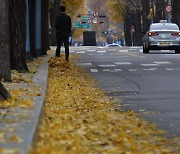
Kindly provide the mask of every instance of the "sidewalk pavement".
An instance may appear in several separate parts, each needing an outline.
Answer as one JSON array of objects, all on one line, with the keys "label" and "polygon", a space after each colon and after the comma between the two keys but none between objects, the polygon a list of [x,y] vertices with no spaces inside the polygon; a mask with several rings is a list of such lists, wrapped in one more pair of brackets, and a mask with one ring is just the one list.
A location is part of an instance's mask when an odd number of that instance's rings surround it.
[{"label": "sidewalk pavement", "polygon": [[[28,98],[33,99],[34,105],[34,107],[29,109],[25,108],[15,108],[11,107],[4,109],[0,109],[0,154],[4,149],[4,151],[19,154],[27,154],[29,149],[33,144],[33,143],[41,114],[41,113],[43,106],[44,100],[46,96],[47,81],[48,75],[48,62],[50,55],[44,57],[42,62],[39,67],[37,71],[34,75],[32,80],[32,84],[30,85],[28,83],[20,82],[22,83],[17,83],[15,87],[13,84],[10,84],[10,89],[28,88],[28,86],[38,86],[39,88],[37,89],[38,95],[34,96],[29,96],[28,97]],[[21,98],[26,97],[28,96],[26,96],[21,96],[23,97]]]}]

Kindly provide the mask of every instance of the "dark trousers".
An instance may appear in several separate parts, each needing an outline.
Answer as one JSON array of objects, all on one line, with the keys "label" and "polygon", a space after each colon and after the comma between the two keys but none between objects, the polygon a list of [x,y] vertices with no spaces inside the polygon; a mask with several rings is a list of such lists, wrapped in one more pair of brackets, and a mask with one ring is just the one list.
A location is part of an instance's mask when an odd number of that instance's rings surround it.
[{"label": "dark trousers", "polygon": [[58,37],[57,38],[57,43],[56,56],[58,56],[59,58],[61,49],[62,41],[64,44],[65,50],[65,54],[66,60],[69,59],[69,36],[60,36]]}]

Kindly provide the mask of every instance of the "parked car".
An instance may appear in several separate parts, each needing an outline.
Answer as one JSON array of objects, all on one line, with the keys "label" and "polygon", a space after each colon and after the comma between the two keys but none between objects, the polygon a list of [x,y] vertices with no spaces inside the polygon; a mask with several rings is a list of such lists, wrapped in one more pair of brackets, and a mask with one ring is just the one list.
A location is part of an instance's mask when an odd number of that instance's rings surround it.
[{"label": "parked car", "polygon": [[143,53],[149,53],[150,50],[175,50],[175,53],[180,53],[180,31],[178,25],[173,23],[167,23],[166,19],[159,22],[161,23],[154,23],[150,25],[149,31],[145,34],[143,42]]}]

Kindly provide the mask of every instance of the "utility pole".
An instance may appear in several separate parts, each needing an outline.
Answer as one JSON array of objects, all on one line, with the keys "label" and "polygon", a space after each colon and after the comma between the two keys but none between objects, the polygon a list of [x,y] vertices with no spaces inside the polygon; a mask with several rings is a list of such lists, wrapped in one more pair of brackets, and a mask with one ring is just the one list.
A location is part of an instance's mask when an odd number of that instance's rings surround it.
[{"label": "utility pole", "polygon": [[[168,23],[171,23],[172,18],[172,14],[171,11],[168,11],[167,14]],[[168,0],[168,6],[172,8],[172,0]]]}]

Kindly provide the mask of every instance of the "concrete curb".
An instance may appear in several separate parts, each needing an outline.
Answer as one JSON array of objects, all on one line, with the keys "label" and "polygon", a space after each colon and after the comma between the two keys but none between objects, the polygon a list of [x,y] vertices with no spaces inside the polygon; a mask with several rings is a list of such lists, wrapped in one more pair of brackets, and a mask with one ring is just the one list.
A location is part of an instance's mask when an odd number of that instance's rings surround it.
[{"label": "concrete curb", "polygon": [[[33,147],[35,137],[38,126],[40,120],[41,114],[46,96],[47,85],[48,75],[48,66],[49,68],[48,61],[51,55],[47,55],[49,56],[44,57],[42,62],[39,67],[36,73],[34,74],[33,79],[33,85],[40,87],[40,90],[37,92],[41,95],[33,96],[32,95],[34,104],[35,105],[33,109],[27,109],[17,108],[15,109],[11,108],[6,111],[6,115],[3,117],[12,121],[16,121],[13,123],[9,123],[8,124],[6,120],[1,120],[0,125],[1,130],[5,131],[6,133],[6,137],[9,138],[14,135],[15,135],[19,136],[22,140],[23,141],[17,143],[15,142],[4,141],[0,141],[0,148],[9,149],[17,149],[17,152],[14,153],[23,154],[28,154],[28,152],[31,146]],[[15,88],[19,88],[28,87],[27,83],[21,83]],[[20,117],[25,119],[21,120],[23,119],[18,120],[18,114],[22,114],[20,113],[24,113],[27,115],[24,117]],[[11,132],[7,130],[12,127],[15,131]]]}]

